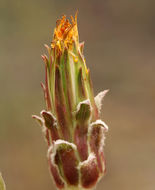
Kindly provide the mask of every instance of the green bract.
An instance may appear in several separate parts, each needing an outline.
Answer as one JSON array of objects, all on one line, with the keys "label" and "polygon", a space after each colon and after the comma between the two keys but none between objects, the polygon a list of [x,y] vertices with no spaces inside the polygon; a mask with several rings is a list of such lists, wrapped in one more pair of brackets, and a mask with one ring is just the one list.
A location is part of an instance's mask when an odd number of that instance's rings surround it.
[{"label": "green bract", "polygon": [[0,190],[6,190],[5,184],[1,174],[0,172]]}]

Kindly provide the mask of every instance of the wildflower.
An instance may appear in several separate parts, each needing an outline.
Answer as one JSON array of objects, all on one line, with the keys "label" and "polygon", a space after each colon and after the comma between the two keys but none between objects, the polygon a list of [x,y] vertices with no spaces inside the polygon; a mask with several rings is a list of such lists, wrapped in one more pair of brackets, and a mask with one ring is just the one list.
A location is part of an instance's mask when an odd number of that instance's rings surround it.
[{"label": "wildflower", "polygon": [[105,173],[105,162],[103,150],[104,141],[105,137],[105,133],[108,129],[107,125],[102,121],[100,120],[101,102],[108,90],[101,92],[95,97],[93,91],[92,84],[90,76],[90,72],[86,65],[83,53],[84,43],[79,43],[79,39],[77,25],[77,14],[74,19],[71,15],[71,22],[64,16],[59,20],[57,21],[53,39],[51,47],[45,46],[47,48],[49,56],[43,55],[42,57],[45,63],[45,85],[41,84],[44,91],[46,106],[46,110],[41,111],[41,117],[33,116],[40,124],[43,128],[44,135],[48,145],[48,154],[47,154],[50,171],[53,177],[53,179],[58,189],[92,189]]}]

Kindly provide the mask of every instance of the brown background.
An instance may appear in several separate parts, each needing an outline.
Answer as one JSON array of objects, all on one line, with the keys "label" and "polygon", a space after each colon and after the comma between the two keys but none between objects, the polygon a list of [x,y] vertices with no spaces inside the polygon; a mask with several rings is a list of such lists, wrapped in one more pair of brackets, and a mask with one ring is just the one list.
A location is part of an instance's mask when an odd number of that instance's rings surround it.
[{"label": "brown background", "polygon": [[37,125],[31,118],[31,113],[39,113],[44,108],[43,95],[39,82],[44,80],[44,68],[40,55],[45,52],[43,45],[45,43],[50,44],[56,20],[63,14],[70,15],[75,13],[78,8],[79,12],[78,20],[80,37],[80,41],[85,41],[85,54],[87,65],[91,70],[95,93],[108,88],[111,90],[105,99],[103,109],[103,119],[109,126],[109,131],[107,135],[105,149],[107,164],[107,174],[97,187],[98,190],[154,190],[155,188],[155,0],[61,0],[0,0],[0,169],[5,179],[7,186],[7,190],[49,190],[54,189],[47,167],[46,156],[46,148],[40,128]]}]

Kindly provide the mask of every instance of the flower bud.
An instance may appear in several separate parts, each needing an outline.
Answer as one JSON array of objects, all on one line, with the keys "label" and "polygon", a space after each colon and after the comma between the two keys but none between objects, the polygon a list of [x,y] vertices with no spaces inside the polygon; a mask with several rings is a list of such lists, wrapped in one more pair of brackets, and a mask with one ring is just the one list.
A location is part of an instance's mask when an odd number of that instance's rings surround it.
[{"label": "flower bud", "polygon": [[42,57],[45,64],[45,85],[42,83],[46,105],[46,109],[41,112],[41,117],[33,116],[40,124],[42,126],[45,138],[48,145],[48,154],[47,154],[50,171],[57,188],[60,189],[92,189],[105,173],[105,162],[103,150],[105,135],[105,133],[108,129],[107,125],[102,121],[100,119],[100,115],[102,100],[107,92],[107,90],[100,93],[95,97],[94,96],[92,84],[89,70],[86,65],[83,53],[84,43],[79,43],[79,39],[77,25],[77,15],[75,15],[75,20],[71,15],[71,22],[64,16],[59,20],[57,21],[53,39],[50,47],[46,46],[49,56],[43,55]]}]

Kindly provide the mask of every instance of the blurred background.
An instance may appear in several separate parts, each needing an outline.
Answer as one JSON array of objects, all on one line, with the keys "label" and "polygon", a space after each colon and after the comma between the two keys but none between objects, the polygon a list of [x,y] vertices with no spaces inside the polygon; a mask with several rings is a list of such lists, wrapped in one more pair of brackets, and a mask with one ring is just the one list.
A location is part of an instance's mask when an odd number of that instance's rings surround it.
[{"label": "blurred background", "polygon": [[6,182],[8,190],[50,190],[55,188],[49,175],[46,154],[47,148],[42,135],[41,130],[38,126],[31,118],[31,114],[37,114],[45,107],[40,82],[44,80],[44,66],[40,55],[46,52],[43,43],[50,44],[56,20],[63,14],[69,16],[79,10],[78,21],[80,41],[85,41],[85,56],[87,64],[91,71],[95,94],[104,89],[111,89],[104,101],[102,118],[109,126],[109,131],[107,135],[106,142],[105,151],[107,163],[107,174],[97,186],[97,190],[154,190],[155,186],[155,79],[155,0],[58,0],[28,0],[24,1],[18,0],[0,0],[0,171],[2,172]]}]

